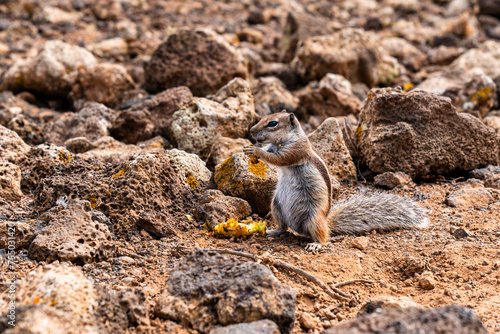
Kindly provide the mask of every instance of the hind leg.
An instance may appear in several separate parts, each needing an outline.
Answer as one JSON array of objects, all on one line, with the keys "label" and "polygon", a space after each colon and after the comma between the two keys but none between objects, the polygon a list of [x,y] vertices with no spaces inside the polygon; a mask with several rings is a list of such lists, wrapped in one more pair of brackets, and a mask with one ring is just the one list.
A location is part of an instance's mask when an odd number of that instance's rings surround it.
[{"label": "hind leg", "polygon": [[314,242],[306,245],[305,250],[315,252],[321,250],[323,244],[327,242],[329,231],[328,225],[326,217],[320,216],[308,223],[307,224],[307,231],[309,235],[313,238]]},{"label": "hind leg", "polygon": [[288,227],[288,226],[282,214],[281,207],[281,206],[276,198],[274,198],[271,204],[271,211],[273,218],[276,223],[278,223],[278,229],[270,230],[266,230],[266,236],[271,237],[275,237],[281,235],[287,231]]}]

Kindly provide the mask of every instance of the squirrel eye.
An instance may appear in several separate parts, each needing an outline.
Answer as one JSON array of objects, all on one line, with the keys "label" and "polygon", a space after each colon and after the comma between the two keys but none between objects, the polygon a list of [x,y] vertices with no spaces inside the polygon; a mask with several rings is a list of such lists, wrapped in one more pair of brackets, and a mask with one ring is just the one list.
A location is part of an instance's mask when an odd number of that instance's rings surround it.
[{"label": "squirrel eye", "polygon": [[270,128],[274,127],[279,123],[276,121],[271,121],[267,123],[266,127]]}]

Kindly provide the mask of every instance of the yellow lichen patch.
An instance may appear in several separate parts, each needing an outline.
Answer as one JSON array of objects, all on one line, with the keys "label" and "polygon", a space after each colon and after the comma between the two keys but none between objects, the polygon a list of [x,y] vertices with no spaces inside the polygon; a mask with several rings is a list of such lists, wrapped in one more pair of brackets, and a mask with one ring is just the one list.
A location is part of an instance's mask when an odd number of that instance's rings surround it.
[{"label": "yellow lichen patch", "polygon": [[115,179],[120,177],[124,175],[125,171],[125,170],[122,169],[112,176],[113,179]]},{"label": "yellow lichen patch", "polygon": [[40,298],[38,297],[36,297],[33,302],[34,305],[35,303],[35,305],[40,303]]},{"label": "yellow lichen patch", "polygon": [[357,145],[361,144],[360,143],[362,130],[362,126],[360,125],[359,125],[355,133],[355,135],[357,139]]},{"label": "yellow lichen patch", "polygon": [[226,238],[234,237],[238,238],[243,237],[247,237],[254,233],[258,233],[265,237],[266,225],[266,221],[246,221],[238,222],[237,219],[232,218],[223,223],[219,224],[214,227],[214,235],[218,237],[228,237]]},{"label": "yellow lichen patch", "polygon": [[89,196],[90,206],[91,204],[92,209],[96,210],[97,200],[97,196]]},{"label": "yellow lichen patch", "polygon": [[68,162],[72,161],[72,158],[70,154],[61,150],[60,153],[59,158],[62,162],[64,164],[68,163]]},{"label": "yellow lichen patch", "polygon": [[249,169],[250,172],[259,177],[266,177],[267,166],[261,161],[257,160],[256,162],[252,159],[250,159],[248,163]]},{"label": "yellow lichen patch", "polygon": [[234,158],[230,157],[223,162],[220,167],[216,170],[214,178],[215,182],[216,183],[219,190],[230,180],[233,174],[235,168],[234,163]]},{"label": "yellow lichen patch", "polygon": [[186,182],[187,182],[189,186],[193,188],[198,187],[198,181],[193,177],[191,172],[188,172],[186,176]]},{"label": "yellow lichen patch", "polygon": [[50,304],[49,306],[53,307],[57,302],[57,300],[53,300]]},{"label": "yellow lichen patch", "polygon": [[405,83],[403,86],[403,89],[406,91],[408,91],[414,88],[414,86],[411,82],[407,82],[409,83]]},{"label": "yellow lichen patch", "polygon": [[482,89],[473,94],[470,100],[470,102],[480,102],[486,100],[489,96],[491,92],[491,88],[490,87],[486,87]]}]

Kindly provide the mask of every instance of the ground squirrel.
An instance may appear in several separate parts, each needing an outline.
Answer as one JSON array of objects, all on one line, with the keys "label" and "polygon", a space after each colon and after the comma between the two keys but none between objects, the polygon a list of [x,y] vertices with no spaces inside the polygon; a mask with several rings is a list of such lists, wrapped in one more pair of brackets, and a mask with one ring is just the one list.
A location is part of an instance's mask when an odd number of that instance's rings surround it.
[{"label": "ground squirrel", "polygon": [[285,232],[288,227],[301,234],[311,236],[314,241],[306,246],[306,250],[317,251],[326,242],[330,234],[360,234],[375,230],[389,230],[425,227],[428,222],[425,210],[414,201],[400,196],[379,192],[368,194],[363,192],[331,206],[331,179],[326,165],[313,147],[294,114],[283,111],[263,117],[259,122],[250,129],[251,138],[255,145],[242,148],[245,154],[256,157],[279,168],[280,175],[271,205],[271,215],[280,228],[267,231],[267,236],[277,236]]}]

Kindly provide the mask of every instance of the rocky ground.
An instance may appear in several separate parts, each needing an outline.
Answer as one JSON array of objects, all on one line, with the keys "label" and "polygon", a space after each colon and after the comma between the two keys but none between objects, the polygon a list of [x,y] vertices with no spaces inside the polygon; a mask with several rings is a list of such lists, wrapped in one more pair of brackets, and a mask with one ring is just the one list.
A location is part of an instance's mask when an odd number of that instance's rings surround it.
[{"label": "rocky ground", "polygon": [[[347,333],[500,333],[500,106],[497,85],[500,81],[500,3],[488,0],[227,1],[91,0],[0,0],[0,333],[15,333]],[[216,238],[211,228],[230,218],[268,219],[271,194],[278,176],[275,168],[249,159],[240,151],[248,142],[248,129],[262,116],[284,109],[295,112],[333,177],[334,200],[344,199],[363,189],[388,192],[414,199],[428,210],[430,221],[428,228],[353,236],[336,236],[317,254],[303,249],[310,240],[290,232],[280,237]],[[334,298],[302,275],[271,263],[279,260],[306,271],[328,285],[356,279],[364,279],[339,287],[348,297]],[[259,257],[258,262],[208,249],[239,251]]]}]

